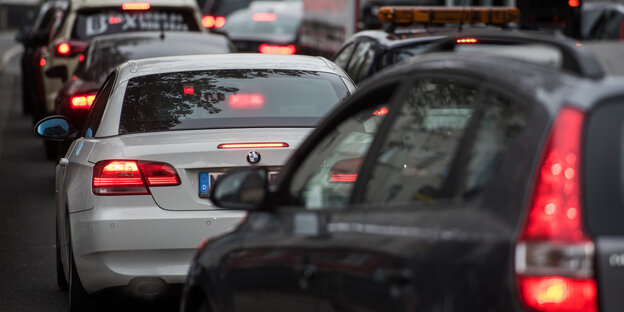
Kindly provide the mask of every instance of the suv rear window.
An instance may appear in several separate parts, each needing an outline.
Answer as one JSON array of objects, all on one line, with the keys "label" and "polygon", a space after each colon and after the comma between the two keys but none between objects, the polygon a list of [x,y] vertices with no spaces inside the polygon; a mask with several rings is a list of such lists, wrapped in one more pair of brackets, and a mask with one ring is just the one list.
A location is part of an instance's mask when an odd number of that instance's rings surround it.
[{"label": "suv rear window", "polygon": [[167,73],[137,77],[130,80],[125,93],[120,121],[119,134],[123,134],[175,130],[224,128],[283,127],[313,127],[333,107],[348,95],[348,89],[340,77],[334,74],[299,70],[222,70]]},{"label": "suv rear window", "polygon": [[180,9],[153,9],[145,11],[124,11],[120,9],[110,8],[99,10],[85,10],[78,12],[71,37],[75,39],[86,41],[96,36],[123,32],[136,31],[199,31],[198,24],[194,17],[193,11]]}]

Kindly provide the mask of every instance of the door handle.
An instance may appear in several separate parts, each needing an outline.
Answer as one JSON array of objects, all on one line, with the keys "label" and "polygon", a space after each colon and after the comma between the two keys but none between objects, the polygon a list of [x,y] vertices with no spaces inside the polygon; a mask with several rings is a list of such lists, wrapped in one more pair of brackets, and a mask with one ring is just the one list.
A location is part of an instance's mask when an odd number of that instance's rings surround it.
[{"label": "door handle", "polygon": [[69,160],[66,158],[61,158],[59,161],[59,165],[65,167],[68,163],[69,165]]}]

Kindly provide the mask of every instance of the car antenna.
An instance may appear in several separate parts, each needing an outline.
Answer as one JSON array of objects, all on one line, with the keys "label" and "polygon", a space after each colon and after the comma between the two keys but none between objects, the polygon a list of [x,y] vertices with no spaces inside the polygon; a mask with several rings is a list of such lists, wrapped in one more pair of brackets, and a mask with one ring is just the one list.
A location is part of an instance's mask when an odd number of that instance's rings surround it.
[{"label": "car antenna", "polygon": [[463,5],[460,17],[460,22],[458,28],[458,32],[462,32],[463,24],[464,21],[463,21],[466,8],[468,0],[464,0],[463,3]]}]

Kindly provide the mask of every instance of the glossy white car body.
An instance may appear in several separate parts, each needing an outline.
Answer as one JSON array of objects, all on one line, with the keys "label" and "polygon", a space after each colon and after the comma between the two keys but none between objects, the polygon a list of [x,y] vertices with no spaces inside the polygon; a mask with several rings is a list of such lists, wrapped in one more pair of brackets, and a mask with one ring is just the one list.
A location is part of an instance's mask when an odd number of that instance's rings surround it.
[{"label": "glossy white car body", "polygon": [[[116,76],[100,124],[93,137],[83,137],[75,140],[57,167],[56,179],[58,236],[60,241],[62,262],[66,278],[69,278],[69,255],[73,254],[78,275],[86,291],[90,293],[109,287],[126,286],[136,277],[159,277],[167,283],[184,283],[192,257],[202,240],[223,233],[236,226],[245,215],[240,212],[215,210],[209,200],[198,196],[198,175],[200,171],[217,172],[250,165],[246,158],[251,149],[219,150],[217,144],[237,142],[286,142],[290,147],[256,149],[262,156],[259,166],[279,167],[313,128],[249,128],[167,131],[119,135],[119,126],[122,103],[128,80],[134,77],[159,73],[222,69],[295,69],[330,73],[340,76],[350,94],[356,90],[348,76],[330,61],[317,57],[240,54],[227,54],[160,58],[132,61],[122,64],[115,70]],[[112,159],[142,160],[168,163],[174,167],[181,181],[179,186],[149,187],[150,195],[97,196],[92,189],[93,167],[99,161]]]}]

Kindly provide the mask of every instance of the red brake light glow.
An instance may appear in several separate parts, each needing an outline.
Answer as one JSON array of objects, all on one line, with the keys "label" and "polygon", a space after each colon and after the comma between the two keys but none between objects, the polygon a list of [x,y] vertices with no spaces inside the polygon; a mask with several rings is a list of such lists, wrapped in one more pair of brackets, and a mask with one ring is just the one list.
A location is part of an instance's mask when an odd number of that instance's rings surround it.
[{"label": "red brake light glow", "polygon": [[338,161],[334,164],[330,170],[330,182],[342,182],[351,183],[356,181],[358,176],[357,172],[358,172],[363,162],[363,158],[359,157],[357,158],[345,159]]},{"label": "red brake light glow", "polygon": [[70,99],[70,107],[73,109],[84,109],[89,110],[92,105],[96,96],[95,94],[88,94],[86,95],[81,95],[71,96]]},{"label": "red brake light glow", "polygon": [[578,0],[569,0],[569,2],[568,2],[570,7],[574,7],[575,8],[580,6],[580,1]]},{"label": "red brake light glow", "polygon": [[40,61],[39,65],[42,67],[46,65],[47,61],[46,62],[45,58],[41,58]]},{"label": "red brake light glow", "polygon": [[358,174],[332,174],[330,178],[330,182],[355,182],[357,179]]},{"label": "red brake light glow", "polygon": [[593,270],[594,244],[583,228],[581,192],[581,146],[584,112],[568,107],[562,109],[553,125],[548,139],[544,147],[542,157],[536,173],[533,193],[530,200],[525,224],[516,245],[515,260],[515,269],[519,295],[523,303],[532,310],[553,312],[576,311],[597,312],[597,288]]},{"label": "red brake light glow", "polygon": [[149,194],[148,186],[172,186],[181,184],[179,178],[174,168],[169,164],[153,162],[147,162],[131,160],[107,160],[98,162],[94,167],[93,179],[92,184],[94,194],[99,195],[145,195]]},{"label": "red brake light glow", "polygon": [[120,18],[116,16],[111,16],[109,19],[109,24],[113,25],[116,24],[120,24],[122,22],[121,18]]},{"label": "red brake light glow", "polygon": [[192,85],[183,85],[183,93],[189,95],[193,95],[194,93],[194,86]]},{"label": "red brake light glow", "polygon": [[386,107],[383,107],[373,112],[373,116],[374,115],[380,116],[388,114],[389,111],[388,110]]},{"label": "red brake light glow", "polygon": [[460,38],[462,39],[457,39],[457,43],[460,44],[473,44],[478,43],[478,40],[474,38]]},{"label": "red brake light glow", "polygon": [[252,20],[256,22],[274,22],[276,19],[277,18],[275,14],[273,13],[254,13],[252,16]]},{"label": "red brake light glow", "polygon": [[71,46],[66,42],[61,42],[57,47],[57,53],[63,56],[68,56],[71,51]]},{"label": "red brake light glow", "polygon": [[83,62],[85,59],[85,58],[84,54],[81,54],[79,58],[79,62]]},{"label": "red brake light glow", "polygon": [[204,28],[221,28],[224,26],[226,22],[226,18],[221,16],[216,17],[211,15],[207,15],[202,18],[201,22]]},{"label": "red brake light glow", "polygon": [[130,2],[128,3],[123,3],[122,6],[122,10],[149,10],[151,6],[150,5],[149,3],[145,2]]},{"label": "red brake light glow", "polygon": [[262,94],[232,94],[229,98],[229,105],[233,108],[240,109],[261,108],[264,104],[264,98]]},{"label": "red brake light glow", "polygon": [[255,148],[282,148],[289,147],[289,144],[282,142],[259,142],[257,143],[230,143],[222,144],[218,145],[217,149],[234,149]]},{"label": "red brake light glow", "polygon": [[261,44],[259,48],[259,52],[263,54],[273,54],[290,55],[295,54],[296,50],[296,49],[294,45],[289,45],[283,46],[277,45]]}]

